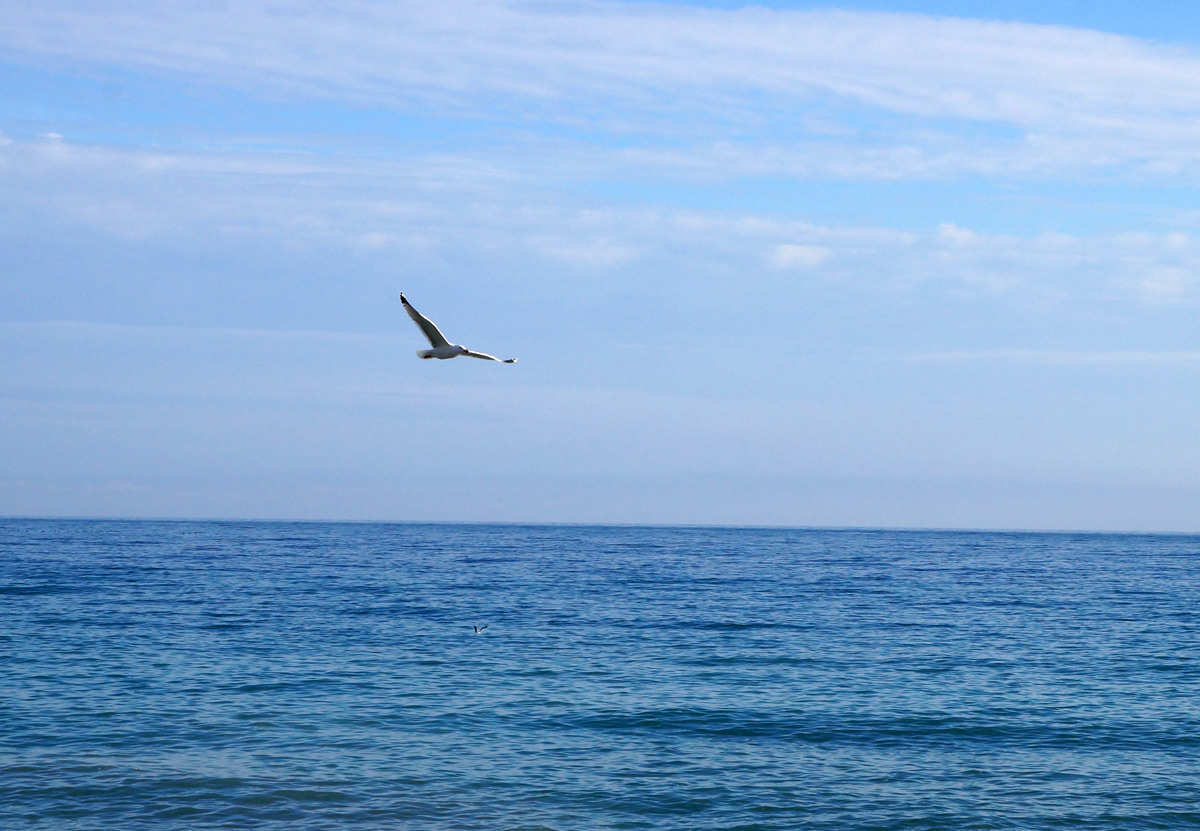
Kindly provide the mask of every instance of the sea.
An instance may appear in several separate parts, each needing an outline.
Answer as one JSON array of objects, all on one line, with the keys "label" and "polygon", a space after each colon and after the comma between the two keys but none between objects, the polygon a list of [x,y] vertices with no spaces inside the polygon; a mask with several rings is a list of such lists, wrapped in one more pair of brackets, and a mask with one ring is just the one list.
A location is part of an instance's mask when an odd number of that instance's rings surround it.
[{"label": "sea", "polygon": [[0,829],[523,829],[1200,829],[1200,537],[1109,534],[476,524],[410,524],[0,519]]}]

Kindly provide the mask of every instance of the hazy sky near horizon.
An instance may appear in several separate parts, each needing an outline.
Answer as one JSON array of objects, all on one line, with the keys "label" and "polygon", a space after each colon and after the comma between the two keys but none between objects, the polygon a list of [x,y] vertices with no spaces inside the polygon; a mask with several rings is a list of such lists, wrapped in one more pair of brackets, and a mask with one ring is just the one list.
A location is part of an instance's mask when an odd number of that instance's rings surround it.
[{"label": "hazy sky near horizon", "polygon": [[[1181,4],[870,2],[843,3],[393,2],[0,2],[0,514],[846,525],[1200,531],[1200,21]],[[422,339],[397,302],[400,289],[455,341],[521,362],[418,361]]]}]

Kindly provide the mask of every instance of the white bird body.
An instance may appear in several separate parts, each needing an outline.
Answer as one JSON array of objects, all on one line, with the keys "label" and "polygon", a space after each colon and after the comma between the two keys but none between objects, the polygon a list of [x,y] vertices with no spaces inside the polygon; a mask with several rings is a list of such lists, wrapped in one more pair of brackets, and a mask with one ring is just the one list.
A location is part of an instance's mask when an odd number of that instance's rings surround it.
[{"label": "white bird body", "polygon": [[423,359],[431,359],[435,358],[443,360],[463,356],[506,363],[515,363],[516,359],[501,359],[485,353],[473,351],[461,345],[450,343],[440,331],[435,324],[416,311],[401,292],[400,298],[408,315],[421,330],[433,348],[417,350],[416,354]]},{"label": "white bird body", "polygon": [[421,349],[416,351],[416,354],[423,359],[431,359],[435,358],[444,360],[456,357],[467,352],[465,348],[460,345],[452,344],[445,345],[430,349]]}]

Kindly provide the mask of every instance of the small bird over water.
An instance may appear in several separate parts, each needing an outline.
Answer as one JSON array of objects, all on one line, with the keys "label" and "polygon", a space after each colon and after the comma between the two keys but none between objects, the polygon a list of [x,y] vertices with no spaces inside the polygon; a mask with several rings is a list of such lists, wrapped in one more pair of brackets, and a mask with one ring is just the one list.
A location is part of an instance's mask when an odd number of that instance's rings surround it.
[{"label": "small bird over water", "polygon": [[430,343],[431,349],[417,351],[417,355],[423,359],[448,359],[463,355],[474,358],[515,364],[516,358],[501,359],[488,354],[470,350],[463,346],[449,343],[439,330],[436,325],[415,310],[401,292],[400,298],[405,309],[408,314],[421,330]]},{"label": "small bird over water", "polygon": [[479,626],[473,626],[474,634],[479,634],[489,626],[485,625],[481,627]]}]

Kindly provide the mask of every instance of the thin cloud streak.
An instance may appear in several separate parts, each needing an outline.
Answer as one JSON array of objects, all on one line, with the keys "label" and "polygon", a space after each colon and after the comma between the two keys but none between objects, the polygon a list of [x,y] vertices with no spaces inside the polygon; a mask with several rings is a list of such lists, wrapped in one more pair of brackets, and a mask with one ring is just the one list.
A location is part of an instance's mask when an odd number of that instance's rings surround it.
[{"label": "thin cloud streak", "polygon": [[911,354],[900,357],[903,361],[942,364],[988,362],[998,362],[1053,366],[1130,366],[1200,367],[1200,351],[1186,351],[1108,350],[1091,351],[1013,349],[995,350],[951,351]]}]

